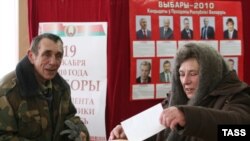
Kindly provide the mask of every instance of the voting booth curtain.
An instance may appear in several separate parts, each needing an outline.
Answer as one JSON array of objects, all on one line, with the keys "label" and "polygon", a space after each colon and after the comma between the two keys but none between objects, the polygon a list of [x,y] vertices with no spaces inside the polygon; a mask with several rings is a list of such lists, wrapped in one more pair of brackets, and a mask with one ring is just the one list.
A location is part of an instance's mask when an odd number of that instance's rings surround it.
[{"label": "voting booth curtain", "polygon": [[[129,20],[129,0],[28,0],[29,28],[30,39],[38,34],[38,22],[93,22],[108,21],[108,46],[107,50],[108,74],[107,102],[106,113],[106,122],[107,136],[112,128],[123,120],[161,101],[162,100],[151,100],[131,101],[130,98],[129,88],[130,84],[130,63]],[[246,9],[250,6],[250,2],[248,1],[238,0],[242,1],[243,11],[244,46],[245,60],[244,67],[244,81],[250,83],[250,46],[250,41],[248,40],[250,37],[250,17],[246,15],[249,11]]]}]

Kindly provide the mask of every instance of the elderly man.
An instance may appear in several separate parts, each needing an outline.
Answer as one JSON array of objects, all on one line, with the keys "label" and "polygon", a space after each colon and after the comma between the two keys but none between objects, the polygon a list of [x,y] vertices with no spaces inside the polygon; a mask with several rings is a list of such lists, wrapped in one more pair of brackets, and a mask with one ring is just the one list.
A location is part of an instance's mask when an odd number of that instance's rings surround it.
[{"label": "elderly man", "polygon": [[160,27],[160,39],[162,40],[169,39],[173,39],[173,31],[170,26],[170,19],[167,18],[163,20],[163,25],[164,26]]},{"label": "elderly man", "polygon": [[141,61],[140,68],[140,76],[136,79],[136,83],[151,83],[151,77],[149,76],[151,69],[151,63],[147,61],[143,61],[142,63]]},{"label": "elderly man", "polygon": [[[175,59],[175,63],[172,75],[172,94],[170,100],[167,99],[163,105],[165,108],[159,117],[160,123],[166,127],[166,129],[150,138],[146,141],[217,141],[217,129],[219,124],[250,124],[250,87],[245,83],[240,81],[234,71],[230,71],[225,61],[222,56],[218,54],[218,52],[211,47],[204,44],[189,43],[179,48]],[[121,138],[127,138],[122,128],[119,124],[111,132],[110,139]]]},{"label": "elderly man", "polygon": [[201,39],[214,39],[215,38],[215,34],[214,29],[213,27],[209,25],[209,19],[208,18],[204,18],[203,23],[204,21],[204,25],[201,30]]},{"label": "elderly man", "polygon": [[151,38],[151,32],[148,28],[147,30],[147,20],[145,18],[141,18],[139,22],[140,24],[141,29],[139,29],[136,33],[136,38],[139,40],[150,40]]},{"label": "elderly man", "polygon": [[0,85],[0,140],[3,141],[75,141],[88,141],[89,137],[88,130],[78,116],[75,116],[76,110],[71,100],[70,88],[66,81],[59,75],[57,71],[61,64],[63,56],[63,43],[60,37],[47,33],[37,36],[33,41],[31,47],[28,51],[27,55],[17,64],[15,71],[9,73],[1,80]]}]

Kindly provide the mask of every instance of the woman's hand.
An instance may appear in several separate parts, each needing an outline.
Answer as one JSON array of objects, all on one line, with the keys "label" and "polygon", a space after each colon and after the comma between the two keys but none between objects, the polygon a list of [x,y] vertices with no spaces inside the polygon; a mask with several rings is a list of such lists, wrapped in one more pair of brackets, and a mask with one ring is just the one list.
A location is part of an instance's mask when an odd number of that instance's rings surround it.
[{"label": "woman's hand", "polygon": [[164,110],[161,114],[160,119],[160,123],[168,128],[171,128],[173,131],[177,125],[182,126],[180,127],[184,127],[186,123],[185,118],[183,112],[178,109],[179,108],[172,106],[174,107],[170,107],[165,109]]},{"label": "woman's hand", "polygon": [[109,140],[120,139],[127,139],[127,138],[121,125],[118,125],[111,131],[110,135]]}]

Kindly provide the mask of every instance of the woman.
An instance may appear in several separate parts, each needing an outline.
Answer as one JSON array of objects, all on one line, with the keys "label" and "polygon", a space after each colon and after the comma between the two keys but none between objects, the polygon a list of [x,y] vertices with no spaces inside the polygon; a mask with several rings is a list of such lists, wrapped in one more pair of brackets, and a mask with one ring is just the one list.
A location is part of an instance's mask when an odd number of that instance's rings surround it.
[{"label": "woman", "polygon": [[[214,49],[204,44],[189,43],[179,49],[176,55],[174,68],[172,78],[172,94],[170,100],[166,102],[163,106],[166,107],[163,111],[160,117],[160,123],[166,127],[165,130],[150,138],[146,141],[217,141],[217,126],[221,124],[250,124],[250,87],[245,83],[240,81],[234,71],[229,71],[228,67],[222,56]],[[127,138],[122,128],[119,124],[110,132],[110,139]]]}]

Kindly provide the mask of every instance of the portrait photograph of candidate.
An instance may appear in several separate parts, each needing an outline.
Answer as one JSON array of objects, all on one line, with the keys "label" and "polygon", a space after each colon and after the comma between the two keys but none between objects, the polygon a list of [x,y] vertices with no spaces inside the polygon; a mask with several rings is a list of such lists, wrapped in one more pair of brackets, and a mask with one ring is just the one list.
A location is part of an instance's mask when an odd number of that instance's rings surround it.
[{"label": "portrait photograph of candidate", "polygon": [[172,70],[171,66],[173,63],[173,59],[169,58],[167,59],[163,58],[165,59],[160,59],[160,64],[159,68],[160,66],[160,71],[159,78],[160,82],[165,82],[170,83],[171,81]]},{"label": "portrait photograph of candidate", "polygon": [[180,17],[181,33],[181,39],[187,40],[192,39],[193,39],[193,21],[191,16],[182,16]]},{"label": "portrait photograph of candidate", "polygon": [[238,66],[238,58],[236,57],[224,57],[230,71],[233,71],[237,73],[238,69],[237,70]]},{"label": "portrait photograph of candidate", "polygon": [[237,17],[223,17],[223,21],[224,25],[223,28],[224,32],[223,33],[224,39],[238,39],[238,32],[237,28],[238,30],[237,23]]},{"label": "portrait photograph of candidate", "polygon": [[160,35],[160,39],[163,40],[172,39],[174,38],[173,31],[173,25],[174,25],[173,21],[173,17],[171,16],[159,16],[159,24],[160,28],[159,29]]},{"label": "portrait photograph of candidate", "polygon": [[136,16],[136,39],[141,40],[150,40],[151,38],[151,17],[149,16]]},{"label": "portrait photograph of candidate", "polygon": [[201,39],[205,40],[210,39],[215,39],[215,17],[200,17],[200,35]]},{"label": "portrait photograph of candidate", "polygon": [[137,70],[136,75],[137,73],[136,77],[137,75],[136,79],[136,83],[146,84],[147,83],[151,83],[151,67],[152,69],[151,65],[152,67],[151,63],[151,59],[138,59],[137,62]]}]

